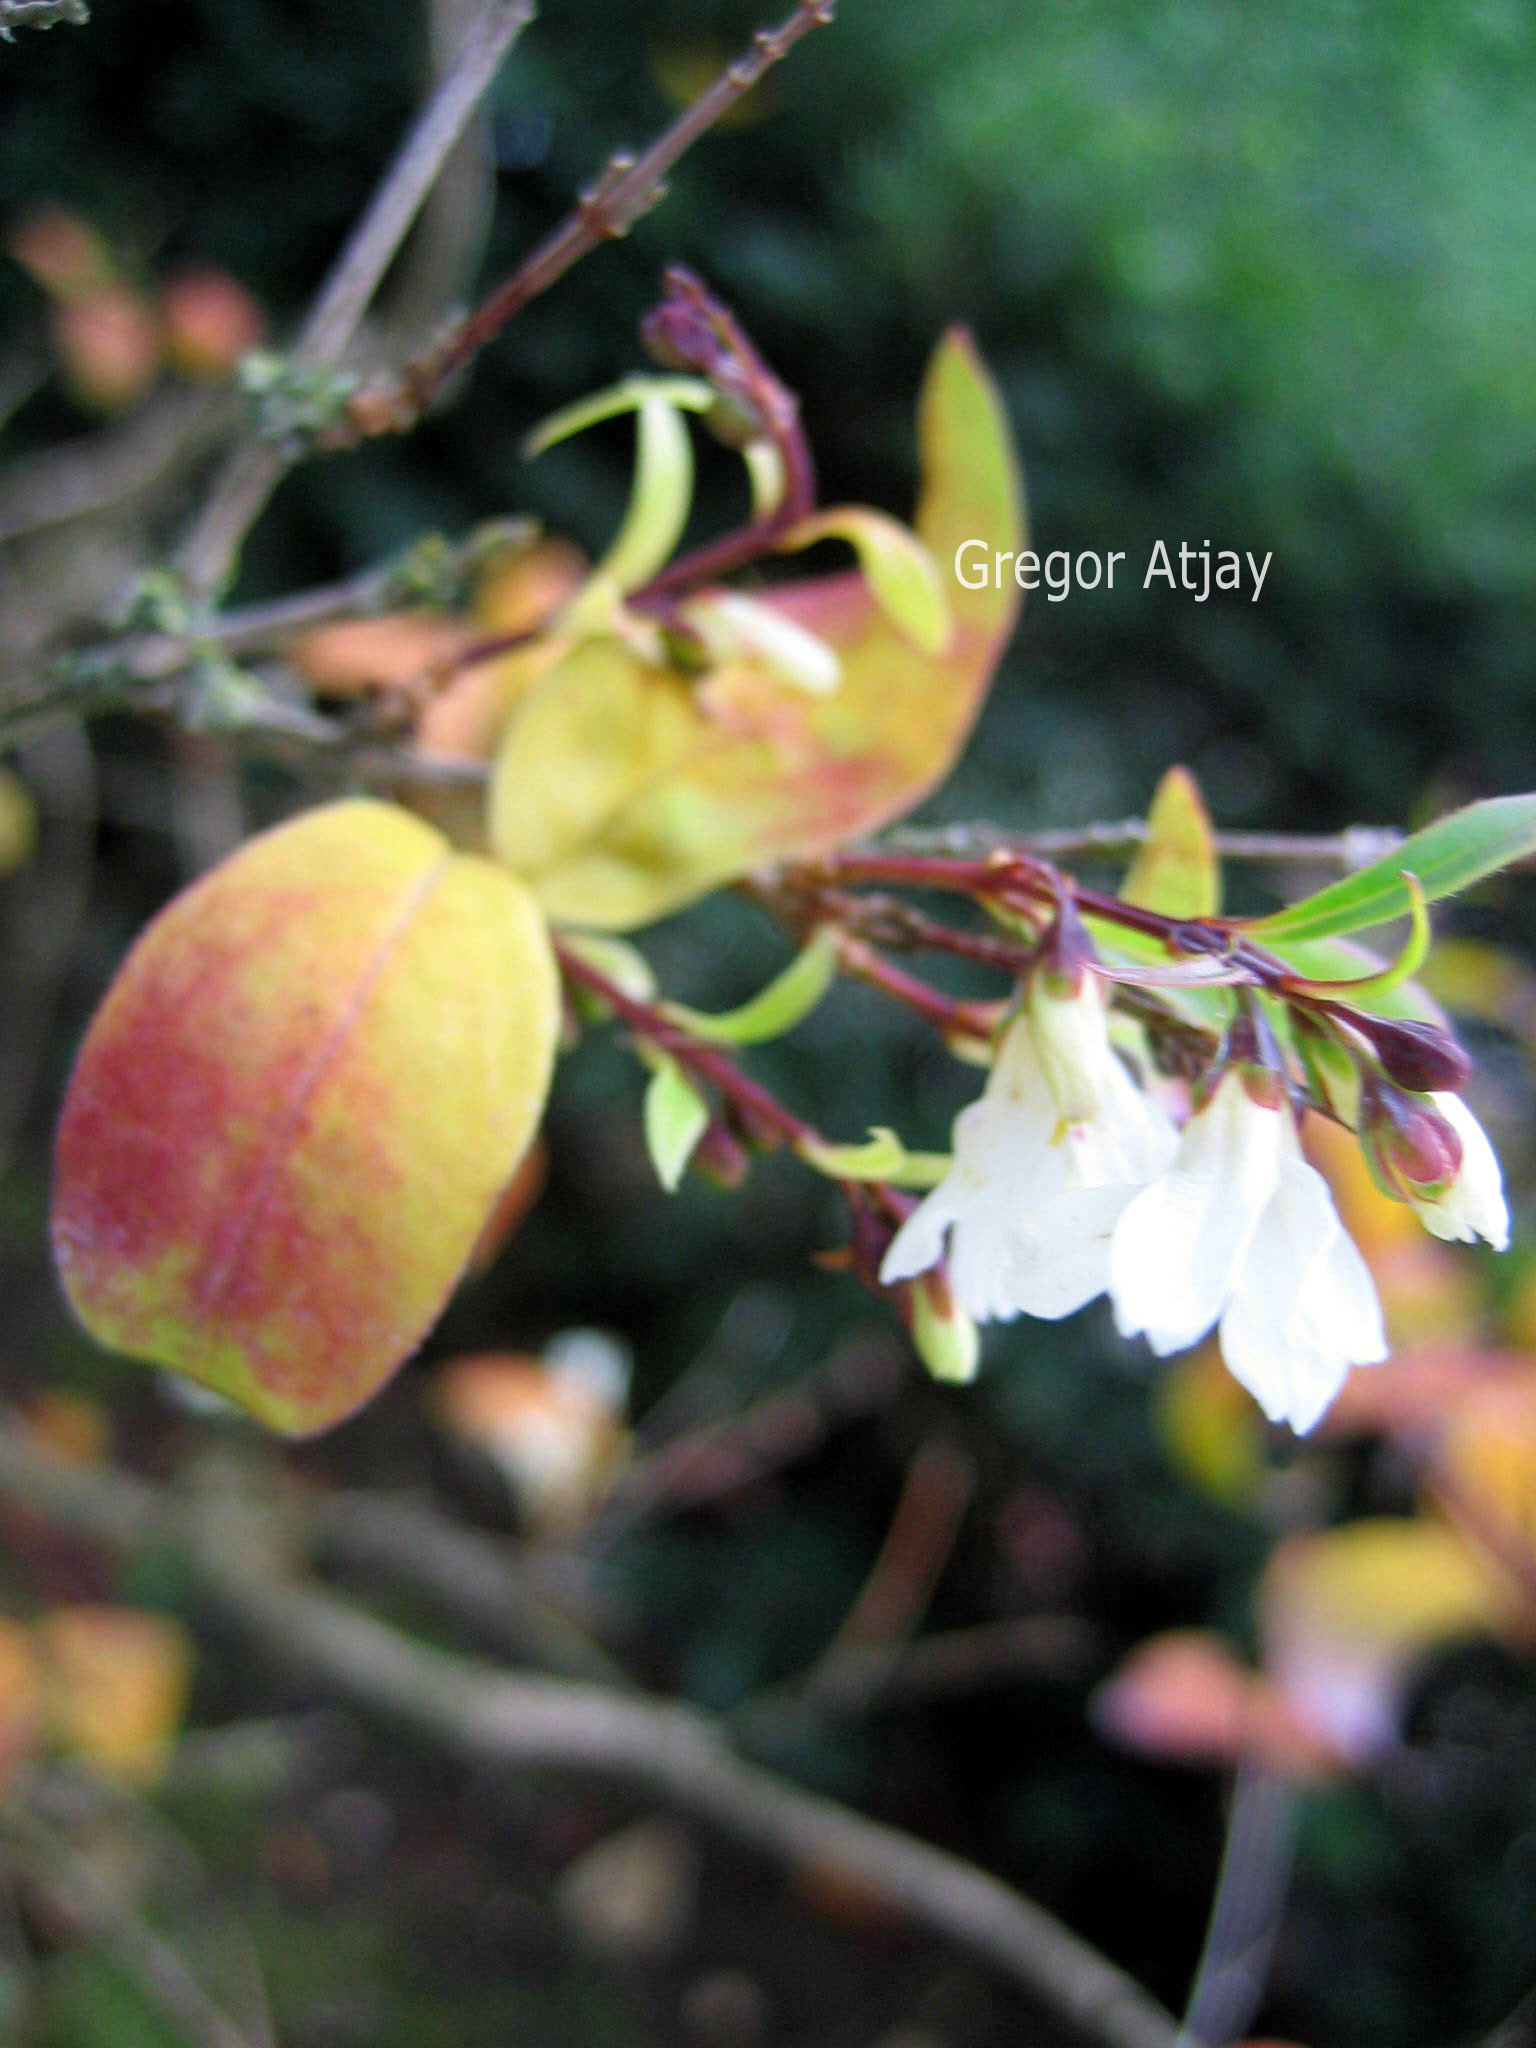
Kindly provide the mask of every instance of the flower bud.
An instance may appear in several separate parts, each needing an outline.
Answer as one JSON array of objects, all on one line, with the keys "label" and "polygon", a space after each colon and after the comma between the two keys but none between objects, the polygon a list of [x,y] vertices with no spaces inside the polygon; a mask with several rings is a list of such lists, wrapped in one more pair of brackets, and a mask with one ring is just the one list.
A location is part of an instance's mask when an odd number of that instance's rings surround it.
[{"label": "flower bud", "polygon": [[1109,1053],[1103,996],[1089,970],[1095,958],[1092,944],[1073,905],[1064,898],[1057,919],[1044,936],[1037,959],[1027,978],[1025,994],[1028,1016],[1040,1062],[1063,1119],[1071,1124],[1092,1118],[1099,1106],[1099,1078]]},{"label": "flower bud", "polygon": [[973,1319],[956,1305],[942,1267],[920,1275],[905,1289],[905,1314],[916,1350],[930,1375],[941,1382],[964,1384],[975,1378],[979,1360],[979,1335]]},{"label": "flower bud", "polygon": [[744,1182],[750,1167],[749,1155],[738,1137],[719,1116],[713,1116],[696,1143],[689,1162],[692,1171],[708,1184],[721,1192],[732,1192]]},{"label": "flower bud", "polygon": [[1360,1135],[1367,1163],[1375,1182],[1388,1196],[1416,1204],[1441,1198],[1454,1181],[1462,1163],[1462,1141],[1452,1124],[1426,1096],[1410,1093],[1390,1081],[1370,1077],[1363,1087]]},{"label": "flower bud", "polygon": [[1328,1112],[1352,1130],[1358,1125],[1360,1114],[1361,1080],[1359,1065],[1349,1049],[1310,1011],[1294,1006],[1290,1013],[1292,1039],[1315,1095]]},{"label": "flower bud", "polygon": [[1473,1062],[1449,1029],[1427,1021],[1389,1019],[1355,1014],[1348,1022],[1370,1042],[1386,1074],[1401,1087],[1415,1093],[1460,1090],[1471,1076]]}]

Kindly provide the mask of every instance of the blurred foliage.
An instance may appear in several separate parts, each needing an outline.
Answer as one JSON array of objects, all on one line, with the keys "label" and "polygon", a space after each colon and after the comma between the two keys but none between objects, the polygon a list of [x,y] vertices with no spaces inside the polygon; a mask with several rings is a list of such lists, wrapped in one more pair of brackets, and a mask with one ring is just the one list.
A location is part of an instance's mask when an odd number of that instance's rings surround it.
[{"label": "blurred foliage", "polygon": [[[970,319],[1011,403],[1040,547],[1126,548],[1134,569],[1158,537],[1275,552],[1258,605],[1124,589],[1032,604],[972,750],[935,814],[1063,825],[1140,808],[1169,759],[1188,759],[1221,823],[1295,825],[1408,818],[1440,796],[1536,785],[1535,666],[1536,17],[1518,0],[1311,0],[1240,12],[1213,0],[844,2],[839,19],[678,171],[666,206],[525,314],[419,436],[313,466],[290,481],[246,552],[249,594],[322,580],[438,528],[525,509],[598,548],[625,500],[627,435],[592,435],[525,472],[516,445],[532,421],[636,364],[635,324],[669,258],[696,264],[803,398],[829,498],[908,505],[912,398],[939,327]],[[975,1461],[978,1494],[930,1622],[1069,1610],[1093,1621],[1091,1668],[784,1735],[780,1761],[1019,1880],[1177,2005],[1197,1956],[1224,1820],[1216,1787],[1106,1750],[1085,1719],[1091,1684],[1149,1631],[1200,1621],[1244,1638],[1270,1527],[1249,1501],[1210,1499],[1174,1470],[1142,1375],[1098,1316],[998,1333],[974,1393],[914,1387],[789,1476],[612,1546],[604,1585],[645,1679],[725,1710],[801,1668],[837,1628],[879,1545],[910,1455],[938,1435]],[[336,1781],[387,1803],[395,1835],[360,1864],[306,1843],[312,1797],[177,1811],[256,1933],[285,2044],[687,2041],[678,1999],[703,1958],[759,1973],[779,2000],[770,2040],[856,2048],[907,2022],[955,2048],[1018,2037],[1025,2020],[956,1960],[785,1893],[782,1879],[722,1854],[688,1963],[615,1971],[568,1948],[544,1901],[552,1873],[612,1819],[595,1796],[507,1801],[383,1749],[348,1761]],[[220,264],[256,294],[280,336],[353,219],[421,87],[423,29],[356,0],[163,0],[6,48],[0,216],[54,198],[99,224],[131,267]],[[436,1484],[457,1504],[484,1509],[424,1423],[423,1380],[454,1351],[535,1347],[569,1323],[605,1323],[634,1345],[639,1415],[687,1377],[694,1409],[726,1413],[797,1379],[872,1311],[805,1259],[830,1240],[831,1195],[788,1162],[769,1162],[739,1195],[659,1194],[640,1134],[641,1074],[594,1043],[556,1078],[548,1190],[499,1262],[457,1301],[423,1362],[355,1425],[293,1461],[318,1480]],[[1298,1878],[1264,2024],[1335,2048],[1426,2048],[1491,2027],[1536,1975],[1536,1696],[1528,1670],[1492,1653],[1429,1668],[1395,1770],[1307,1797]],[[166,1406],[140,1371],[105,1362],[63,1318],[43,1254],[48,1130],[82,1023],[133,933],[181,877],[166,766],[138,735],[107,732],[103,765],[149,778],[134,817],[107,817],[96,889],[24,1139],[0,1192],[7,1392],[67,1382],[108,1398],[122,1445],[171,1465],[205,1427]],[[729,49],[760,17],[740,0],[550,6],[510,63],[495,97],[496,211],[481,275],[495,276],[553,222],[609,149],[650,133],[680,79]],[[852,1138],[900,1104],[911,1143],[937,1143],[976,1081],[865,990],[845,989],[754,1066],[811,1114]],[[750,995],[784,955],[749,911],[716,901],[646,938],[668,993],[714,1009]],[[1268,1467],[1279,1521],[1411,1507],[1401,1464],[1344,1444]],[[48,1965],[48,2048],[169,2039],[104,1963],[64,1946]],[[23,1530],[2,1563],[14,1602],[108,1597],[97,1568]],[[1489,1033],[1483,1098],[1516,1182],[1531,1182],[1529,1084]],[[276,1709],[238,1658],[200,1663],[194,1723]],[[14,451],[87,430],[63,396],[45,389],[5,429]],[[42,330],[34,287],[0,262],[0,329],[28,343]],[[738,506],[739,479],[724,458],[706,475],[705,516]],[[268,773],[245,788],[257,813],[293,794]]]}]

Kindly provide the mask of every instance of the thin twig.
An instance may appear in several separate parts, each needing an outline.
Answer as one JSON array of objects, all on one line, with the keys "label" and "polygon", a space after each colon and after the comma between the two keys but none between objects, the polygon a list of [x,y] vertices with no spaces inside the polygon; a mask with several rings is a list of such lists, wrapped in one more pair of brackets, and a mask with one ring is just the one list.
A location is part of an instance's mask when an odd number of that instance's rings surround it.
[{"label": "thin twig", "polygon": [[80,1919],[88,1936],[103,1948],[190,2048],[256,2048],[251,2037],[208,1995],[174,1947],[168,1943],[103,1882],[95,1863],[21,1801],[11,1800],[0,1822],[0,1839],[9,1839],[20,1853],[28,1875],[56,1893],[69,1912]]},{"label": "thin twig", "polygon": [[[301,331],[291,359],[297,370],[324,369],[336,363],[348,346],[391,261],[442,168],[514,43],[535,13],[534,0],[490,0],[467,35],[456,62],[429,99],[371,203],[342,250]],[[192,592],[205,595],[222,583],[242,543],[289,464],[274,447],[252,441],[237,449],[221,471],[178,557],[179,570]]]},{"label": "thin twig", "polygon": [[1245,1765],[1238,1773],[1233,1790],[1226,1840],[1206,1935],[1189,2000],[1182,2036],[1184,2048],[1222,2048],[1246,2032],[1262,2001],[1274,1948],[1279,1936],[1294,1857],[1297,1800],[1295,1787],[1256,1765]]},{"label": "thin twig", "polygon": [[788,1387],[735,1413],[700,1423],[666,1439],[636,1461],[621,1478],[583,1538],[584,1549],[596,1548],[658,1515],[692,1512],[735,1494],[816,1453],[836,1429],[884,1409],[900,1387],[907,1370],[907,1357],[896,1345],[869,1339],[853,1341]]},{"label": "thin twig", "polygon": [[921,1446],[907,1468],[891,1523],[867,1579],[829,1647],[828,1655],[853,1646],[886,1646],[907,1639],[920,1624],[951,1555],[975,1489],[976,1473],[973,1461],[952,1445],[936,1440]]},{"label": "thin twig", "polygon": [[[1018,831],[977,823],[899,830],[889,835],[889,844],[904,851],[964,857],[1014,851],[1048,859],[1106,859],[1132,854],[1148,841],[1147,821],[1134,818],[1073,828]],[[1281,864],[1335,865],[1350,871],[1366,866],[1401,843],[1402,834],[1389,826],[1353,826],[1338,834],[1288,834],[1257,831],[1217,832],[1212,841],[1218,855],[1234,861]]]},{"label": "thin twig", "polygon": [[11,463],[0,474],[0,542],[8,542],[116,508],[166,480],[201,455],[228,427],[235,411],[227,395],[172,388],[128,419]]},{"label": "thin twig", "polygon": [[1030,1676],[1044,1676],[1056,1681],[1083,1673],[1103,1657],[1099,1634],[1089,1623],[1071,1615],[1039,1614],[925,1634],[909,1641],[867,1645],[844,1644],[831,1651],[812,1669],[757,1694],[729,1713],[732,1728],[755,1735],[788,1722],[852,1718],[877,1710],[955,1697]]},{"label": "thin twig", "polygon": [[625,1688],[632,1682],[620,1663],[536,1584],[538,1559],[525,1546],[482,1536],[443,1519],[423,1502],[347,1491],[320,1504],[314,1532],[320,1556],[351,1571],[379,1573],[424,1594],[500,1652],[526,1658],[559,1675]]},{"label": "thin twig", "polygon": [[836,0],[803,0],[777,28],[758,31],[749,50],[736,60],[637,157],[613,156],[600,176],[580,193],[576,207],[530,256],[441,342],[386,383],[360,394],[352,408],[352,424],[359,435],[399,432],[411,428],[449,382],[532,300],[545,292],[586,255],[606,241],[622,237],[665,196],[665,179],[683,155],[812,29],[832,23]]},{"label": "thin twig", "polygon": [[14,1425],[0,1425],[0,1492],[29,1502],[72,1529],[133,1549],[152,1538],[174,1549],[197,1592],[265,1655],[375,1719],[393,1722],[460,1761],[492,1773],[567,1770],[634,1787],[671,1801],[756,1851],[831,1867],[933,1931],[984,1958],[1080,2035],[1110,2048],[1176,2048],[1172,2019],[1127,1976],[1039,1907],[963,1860],[740,1760],[716,1725],[691,1707],[538,1676],[504,1674],[474,1659],[439,1653],[405,1637],[330,1593],[280,1574],[267,1543],[237,1502],[221,1495],[197,1511],[124,1474],[67,1465]]}]

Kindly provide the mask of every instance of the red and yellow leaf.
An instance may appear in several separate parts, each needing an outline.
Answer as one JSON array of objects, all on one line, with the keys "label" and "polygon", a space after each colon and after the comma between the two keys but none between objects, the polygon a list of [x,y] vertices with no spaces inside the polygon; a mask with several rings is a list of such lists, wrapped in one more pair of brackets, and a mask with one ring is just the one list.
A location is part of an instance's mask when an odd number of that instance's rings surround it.
[{"label": "red and yellow leaf", "polygon": [[202,1380],[283,1432],[309,1433],[339,1421],[367,1399],[421,1340],[465,1265],[496,1200],[533,1138],[547,1092],[558,1030],[558,977],[544,924],[523,887],[497,864],[454,852],[432,826],[390,805],[360,800],[333,804],[259,837],[173,902],[135,944],[88,1033],[65,1102],[58,1138],[52,1237],[65,1289],[85,1324],[103,1343]]},{"label": "red and yellow leaf", "polygon": [[953,628],[941,652],[925,652],[885,616],[857,571],[779,586],[763,600],[834,648],[842,667],[841,683],[824,697],[795,691],[757,662],[739,661],[715,669],[704,683],[682,670],[655,667],[615,640],[578,648],[516,707],[506,730],[493,781],[490,836],[496,849],[557,920],[614,930],[638,927],[765,862],[813,855],[906,813],[946,775],[973,725],[1015,616],[1019,595],[1011,577],[967,591],[952,574],[956,548],[967,539],[1004,552],[1022,545],[1022,497],[1003,407],[968,338],[952,332],[937,349],[922,394],[919,427],[924,481],[914,527],[941,576]]}]

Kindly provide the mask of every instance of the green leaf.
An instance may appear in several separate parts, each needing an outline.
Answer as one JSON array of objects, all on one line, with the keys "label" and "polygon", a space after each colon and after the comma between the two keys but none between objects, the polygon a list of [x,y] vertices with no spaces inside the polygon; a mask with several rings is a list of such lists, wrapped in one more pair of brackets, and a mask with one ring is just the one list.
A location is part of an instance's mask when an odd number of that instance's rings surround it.
[{"label": "green leaf", "polygon": [[726,1013],[710,1014],[671,1002],[665,1006],[665,1015],[697,1036],[718,1043],[738,1045],[756,1044],[779,1037],[793,1028],[821,1002],[837,975],[837,948],[831,931],[819,930],[785,970],[747,1003]]},{"label": "green leaf", "polygon": [[880,1125],[863,1144],[836,1144],[808,1143],[798,1148],[806,1162],[830,1178],[841,1180],[878,1181],[894,1186],[926,1189],[937,1185],[948,1174],[953,1163],[949,1154],[908,1152],[895,1131]]},{"label": "green leaf", "polygon": [[1270,916],[1245,927],[1261,943],[1333,936],[1368,929],[1410,913],[1410,894],[1403,871],[1415,875],[1427,903],[1441,899],[1536,851],[1536,793],[1477,802],[1433,823],[1369,866]]},{"label": "green leaf", "polygon": [[625,594],[648,582],[670,559],[686,526],[692,499],[694,469],[691,442],[681,413],[668,401],[653,396],[645,398],[638,408],[636,465],[630,500],[620,530],[593,574]]},{"label": "green leaf", "polygon": [[1216,916],[1220,906],[1220,876],[1210,819],[1195,779],[1186,768],[1174,766],[1160,780],[1149,811],[1147,836],[1127,871],[1120,893],[1124,901],[1177,919]]},{"label": "green leaf", "polygon": [[828,537],[845,540],[855,549],[861,572],[878,607],[900,633],[926,654],[941,654],[951,637],[951,620],[943,586],[933,556],[909,528],[886,515],[861,506],[843,506],[824,509],[797,523],[779,543],[782,551],[795,552]]},{"label": "green leaf", "polygon": [[675,408],[704,414],[716,401],[712,388],[703,380],[679,376],[633,377],[575,402],[545,419],[526,436],[521,452],[525,460],[533,460],[553,446],[614,417],[639,410],[647,399],[660,399]]},{"label": "green leaf", "polygon": [[709,1107],[677,1062],[663,1055],[657,1061],[644,1098],[643,1125],[647,1147],[661,1183],[668,1192],[675,1192],[692,1154],[709,1121]]},{"label": "green leaf", "polygon": [[1352,1005],[1373,1015],[1445,1024],[1445,1015],[1433,998],[1419,982],[1411,980],[1382,989],[1379,978],[1388,965],[1379,955],[1354,940],[1332,937],[1301,940],[1286,939],[1272,945],[1271,950],[1303,979],[1318,982],[1356,982],[1358,987],[1347,992]]}]

